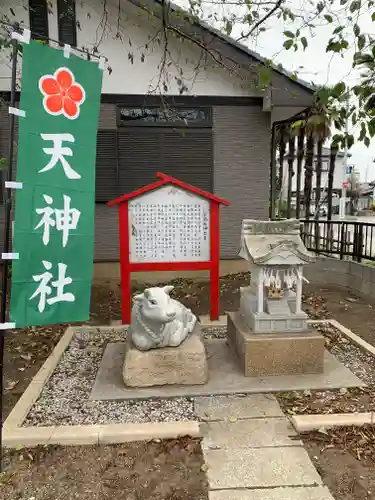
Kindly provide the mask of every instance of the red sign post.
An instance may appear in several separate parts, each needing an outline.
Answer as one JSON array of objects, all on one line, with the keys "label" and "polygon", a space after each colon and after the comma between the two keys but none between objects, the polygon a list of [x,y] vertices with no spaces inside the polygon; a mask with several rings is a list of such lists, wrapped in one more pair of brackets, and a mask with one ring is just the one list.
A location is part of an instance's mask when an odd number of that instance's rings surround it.
[{"label": "red sign post", "polygon": [[221,204],[229,206],[230,202],[162,173],[156,173],[159,180],[138,190],[121,196],[109,202],[109,206],[118,206],[119,222],[122,323],[129,324],[131,315],[131,273],[145,271],[177,271],[210,270],[210,318],[216,321],[219,317],[219,292],[220,230],[219,209]]}]

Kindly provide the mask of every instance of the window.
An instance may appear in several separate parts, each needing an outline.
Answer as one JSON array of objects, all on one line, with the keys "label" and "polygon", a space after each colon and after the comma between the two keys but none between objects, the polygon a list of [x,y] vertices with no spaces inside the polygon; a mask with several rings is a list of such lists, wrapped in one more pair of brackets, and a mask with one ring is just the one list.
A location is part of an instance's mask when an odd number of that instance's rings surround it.
[{"label": "window", "polygon": [[179,126],[211,127],[211,108],[168,107],[163,108],[157,107],[139,107],[135,108],[127,107],[119,107],[118,117],[119,125],[124,126],[170,126],[174,127]]},{"label": "window", "polygon": [[48,9],[47,0],[29,0],[29,16],[31,35],[32,38],[38,40],[48,40],[49,36],[48,21]]},{"label": "window", "polygon": [[75,0],[57,0],[58,29],[59,37],[59,42],[62,44],[68,44],[72,46],[77,46],[76,27],[76,21]]}]

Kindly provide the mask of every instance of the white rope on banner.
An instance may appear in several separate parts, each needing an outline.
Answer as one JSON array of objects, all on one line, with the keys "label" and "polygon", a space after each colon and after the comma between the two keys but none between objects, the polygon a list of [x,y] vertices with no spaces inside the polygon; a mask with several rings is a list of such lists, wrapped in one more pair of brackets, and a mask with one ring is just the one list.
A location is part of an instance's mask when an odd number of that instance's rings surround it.
[{"label": "white rope on banner", "polygon": [[11,253],[2,253],[2,260],[18,260],[19,258],[19,253],[9,252]]},{"label": "white rope on banner", "polygon": [[29,29],[23,28],[23,32],[22,34],[16,31],[13,31],[11,34],[11,38],[19,41],[19,42],[28,44],[30,43],[31,33]]},{"label": "white rope on banner", "polygon": [[15,329],[16,327],[16,323],[14,322],[8,322],[4,323],[0,323],[0,330],[6,330]]},{"label": "white rope on banner", "polygon": [[5,188],[12,189],[23,189],[23,183],[21,182],[9,181],[5,181]]},{"label": "white rope on banner", "polygon": [[13,107],[9,107],[8,110],[9,114],[12,114],[19,117],[24,117],[26,116],[26,112],[23,110],[18,109],[20,108]]},{"label": "white rope on banner", "polygon": [[71,45],[68,44],[64,44],[63,54],[65,58],[69,58],[71,53]]},{"label": "white rope on banner", "polygon": [[101,56],[100,56],[98,61],[98,65],[99,69],[104,70],[105,64],[105,58]]}]

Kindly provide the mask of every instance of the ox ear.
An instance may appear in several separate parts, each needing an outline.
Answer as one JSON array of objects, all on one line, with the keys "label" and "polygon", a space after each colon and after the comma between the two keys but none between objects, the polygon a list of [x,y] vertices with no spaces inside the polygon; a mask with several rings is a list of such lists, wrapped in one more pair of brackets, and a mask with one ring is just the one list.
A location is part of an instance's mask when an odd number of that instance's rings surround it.
[{"label": "ox ear", "polygon": [[147,288],[146,288],[143,293],[144,297],[147,299],[149,299],[150,295],[150,290]]},{"label": "ox ear", "polygon": [[163,289],[165,293],[169,295],[169,294],[174,288],[175,287],[170,285],[168,286],[164,286]]},{"label": "ox ear", "polygon": [[144,296],[144,294],[142,293],[140,294],[138,294],[133,297],[133,302],[135,303],[139,303],[143,300]]}]

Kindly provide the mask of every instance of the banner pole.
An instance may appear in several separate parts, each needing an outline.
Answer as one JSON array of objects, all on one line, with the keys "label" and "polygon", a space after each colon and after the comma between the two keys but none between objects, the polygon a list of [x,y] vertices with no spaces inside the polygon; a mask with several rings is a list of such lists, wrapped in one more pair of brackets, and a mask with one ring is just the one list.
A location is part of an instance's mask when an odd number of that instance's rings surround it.
[{"label": "banner pole", "polygon": [[[3,472],[3,453],[2,449],[3,435],[3,405],[4,383],[4,347],[6,330],[0,329],[0,472]],[[4,212],[5,218],[3,241],[4,241],[4,247],[3,252],[7,254],[10,250],[11,209],[12,207],[12,194],[11,190],[5,188]],[[1,315],[0,322],[2,326],[6,324],[7,311],[8,277],[9,271],[9,259],[3,260],[1,298]],[[7,181],[12,182],[13,167],[14,143],[15,115],[11,113],[9,116],[9,147],[8,152]],[[18,41],[12,38],[12,67],[10,107],[14,108],[16,100],[16,79],[17,61]]]}]

